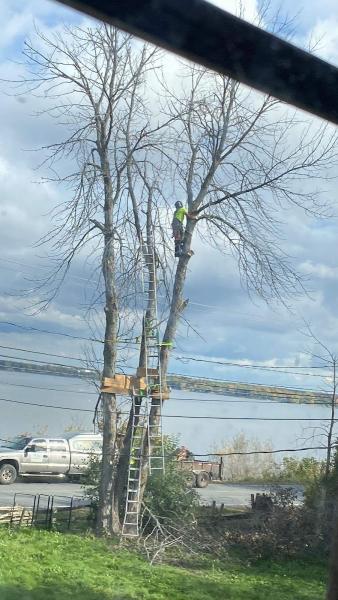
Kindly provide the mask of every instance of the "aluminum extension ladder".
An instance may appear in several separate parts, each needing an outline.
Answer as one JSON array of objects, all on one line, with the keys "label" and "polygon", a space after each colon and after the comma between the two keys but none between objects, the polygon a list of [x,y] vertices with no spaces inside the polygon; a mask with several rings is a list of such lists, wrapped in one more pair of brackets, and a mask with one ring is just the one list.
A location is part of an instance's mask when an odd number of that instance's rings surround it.
[{"label": "aluminum extension ladder", "polygon": [[[162,421],[162,388],[160,354],[160,335],[158,322],[157,291],[156,262],[153,239],[150,245],[151,252],[145,243],[142,244],[142,267],[141,271],[142,279],[143,315],[143,335],[145,355],[145,367],[141,370],[145,380],[145,394],[141,396],[133,395],[133,413],[127,488],[125,516],[122,531],[122,536],[133,537],[138,537],[140,532],[140,498],[142,471],[142,467],[145,458],[142,453],[145,436],[147,436],[148,450],[147,460],[150,474],[156,471],[164,471],[164,451]],[[158,415],[156,424],[151,425],[149,421],[150,407],[156,408]]]}]

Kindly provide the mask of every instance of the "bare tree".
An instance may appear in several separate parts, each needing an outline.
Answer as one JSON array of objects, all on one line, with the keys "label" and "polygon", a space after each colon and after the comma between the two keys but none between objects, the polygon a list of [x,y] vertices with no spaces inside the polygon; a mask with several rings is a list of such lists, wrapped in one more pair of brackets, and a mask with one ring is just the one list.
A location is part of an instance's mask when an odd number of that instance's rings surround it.
[{"label": "bare tree", "polygon": [[[42,308],[55,297],[69,270],[74,259],[84,248],[100,255],[103,280],[103,296],[105,317],[103,347],[103,377],[113,378],[116,370],[118,340],[123,334],[123,310],[135,285],[135,268],[138,249],[126,230],[128,222],[128,166],[133,155],[149,145],[149,123],[142,99],[146,72],[155,68],[156,50],[138,43],[128,35],[103,25],[92,28],[67,28],[49,38],[37,31],[38,41],[33,45],[30,41],[25,44],[24,56],[30,68],[31,76],[17,82],[17,93],[30,93],[44,97],[47,106],[43,109],[65,126],[66,134],[62,140],[48,145],[43,149],[47,156],[40,167],[48,167],[52,174],[48,179],[61,184],[66,197],[52,213],[53,227],[39,243],[48,245],[55,267],[37,287],[44,294],[41,300]],[[117,408],[115,394],[103,393],[101,399],[103,430],[103,451],[98,530],[105,533],[120,532],[119,506],[115,501],[114,475],[117,459]],[[69,161],[73,170],[66,170]]]},{"label": "bare tree", "polygon": [[[165,111],[170,129],[166,146],[166,164],[175,188],[175,199],[182,199],[197,218],[186,220],[183,255],[179,258],[170,292],[169,313],[165,321],[161,352],[162,382],[166,381],[170,353],[186,303],[183,296],[194,235],[198,233],[204,240],[238,263],[241,278],[249,293],[257,294],[268,302],[273,297],[284,303],[296,293],[302,291],[302,281],[281,245],[283,231],[280,222],[289,208],[293,206],[313,216],[327,216],[328,208],[311,182],[322,176],[334,162],[336,138],[325,126],[315,128],[272,98],[259,96],[247,91],[230,79],[198,67],[186,67],[182,75],[181,96],[166,87],[165,92],[167,102]],[[159,406],[153,402],[150,415],[151,426],[159,422]],[[134,198],[134,217],[136,228],[139,219]],[[147,477],[146,464],[143,471],[143,490]],[[120,482],[126,481],[126,474],[120,473]],[[164,190],[158,200],[163,202]],[[129,194],[133,194],[129,179]],[[145,440],[144,455],[148,452]]]},{"label": "bare tree", "polygon": [[[328,128],[314,127],[273,99],[250,92],[230,79],[198,67],[185,67],[180,93],[163,86],[161,93],[163,108],[157,98],[147,106],[144,82],[148,72],[154,70],[157,56],[154,50],[111,28],[101,26],[93,29],[71,28],[48,39],[39,32],[39,45],[26,44],[25,54],[33,75],[23,83],[33,93],[47,96],[47,111],[67,126],[67,135],[63,140],[46,147],[46,165],[55,170],[52,179],[68,187],[67,198],[54,213],[54,226],[41,242],[49,244],[57,261],[55,270],[41,285],[50,287],[42,303],[46,303],[57,293],[75,257],[85,245],[100,253],[104,288],[105,324],[103,377],[114,377],[119,338],[123,333],[124,309],[143,312],[137,299],[139,288],[138,264],[142,252],[155,252],[158,265],[158,280],[163,279],[163,315],[164,329],[161,348],[162,382],[166,382],[170,352],[186,302],[183,297],[193,239],[196,234],[235,260],[248,291],[268,300],[273,297],[285,302],[303,285],[283,249],[281,219],[291,205],[314,216],[325,214],[326,209],[312,183],[329,168],[333,160],[336,140]],[[132,408],[121,453],[117,449],[117,408],[115,395],[102,394],[104,447],[100,497],[99,530],[118,533],[127,474]],[[196,219],[188,219],[184,230],[184,250],[175,269],[173,283],[170,288],[168,221],[169,187],[174,189],[174,198],[184,200]],[[149,289],[145,309],[145,319],[153,318],[154,296]],[[160,406],[155,401],[151,406],[150,425],[157,424]],[[139,366],[144,365],[144,344],[140,345]],[[71,173],[64,172],[67,159],[75,166]],[[143,489],[147,478],[146,464],[143,470]],[[149,266],[149,281],[156,275]],[[147,442],[145,438],[143,456],[147,454]],[[58,162],[62,172],[54,174]]]},{"label": "bare tree", "polygon": [[[281,244],[282,230],[280,223],[288,209],[293,206],[315,216],[327,213],[326,203],[321,203],[318,191],[311,182],[326,173],[334,161],[336,138],[326,127],[315,127],[309,122],[301,123],[299,115],[293,113],[275,100],[246,91],[241,86],[227,78],[196,67],[189,67],[190,83],[184,97],[171,94],[167,110],[177,118],[174,125],[176,145],[172,159],[178,197],[185,200],[190,211],[198,215],[197,220],[187,220],[184,239],[184,255],[179,259],[176,271],[169,317],[164,335],[165,342],[174,339],[183,303],[183,292],[194,234],[196,230],[202,238],[236,261],[243,282],[250,293],[254,293],[267,300],[273,297],[285,303],[303,284]],[[163,371],[167,369],[170,350],[165,346],[162,353]]]},{"label": "bare tree", "polygon": [[338,359],[335,353],[321,340],[317,337],[308,323],[306,323],[306,330],[302,333],[307,336],[316,347],[315,351],[312,350],[308,352],[312,359],[317,361],[322,368],[326,371],[323,377],[325,385],[321,387],[320,391],[326,394],[330,399],[329,405],[330,409],[330,416],[328,424],[324,424],[314,429],[313,438],[321,431],[320,435],[324,440],[326,446],[325,477],[327,481],[330,474],[332,466],[332,453],[334,446],[334,436],[336,420],[337,387],[338,383],[337,378]]}]

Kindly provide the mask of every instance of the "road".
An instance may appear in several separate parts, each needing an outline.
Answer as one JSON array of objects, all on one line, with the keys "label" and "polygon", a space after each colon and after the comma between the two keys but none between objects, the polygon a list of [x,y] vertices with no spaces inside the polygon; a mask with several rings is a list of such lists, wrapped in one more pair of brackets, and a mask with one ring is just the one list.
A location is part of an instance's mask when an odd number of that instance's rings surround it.
[{"label": "road", "polygon": [[[40,479],[20,481],[10,486],[0,486],[0,506],[10,506],[13,502],[14,494],[17,494],[17,503],[26,506],[32,506],[33,498],[36,494],[55,495],[54,503],[56,507],[69,504],[69,497],[75,497],[75,503],[81,503],[84,494],[81,485],[77,483],[71,483],[61,480],[44,478]],[[216,483],[212,483],[206,488],[198,490],[202,503],[207,505],[215,501],[218,506],[223,502],[226,507],[237,506],[246,506],[250,505],[250,495],[252,494],[267,492],[269,488],[259,485]],[[300,486],[293,486],[298,492],[299,500],[302,495],[302,490]]]},{"label": "road", "polygon": [[54,495],[54,506],[69,506],[70,498],[74,497],[76,503],[82,503],[81,499],[83,498],[84,493],[80,484],[76,483],[68,483],[57,479],[37,478],[17,482],[13,485],[7,486],[0,485],[0,506],[12,506],[15,493],[16,495],[16,503],[22,506],[32,507],[34,500],[34,496],[38,494],[49,495]]},{"label": "road", "polygon": [[[215,501],[217,505],[224,503],[224,506],[228,507],[237,506],[249,506],[251,502],[251,494],[264,493],[269,493],[270,487],[269,485],[264,486],[251,484],[242,484],[216,483],[210,485],[206,488],[200,489],[198,491],[201,498],[201,503],[208,505]],[[297,493],[298,502],[302,500],[303,490],[302,486],[286,486],[281,487],[292,487]]]}]

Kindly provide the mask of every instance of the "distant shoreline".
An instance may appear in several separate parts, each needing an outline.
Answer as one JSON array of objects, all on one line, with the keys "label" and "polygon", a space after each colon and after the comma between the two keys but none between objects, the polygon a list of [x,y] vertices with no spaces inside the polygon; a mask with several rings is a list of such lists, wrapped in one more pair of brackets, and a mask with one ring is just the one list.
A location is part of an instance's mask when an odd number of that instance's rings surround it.
[{"label": "distant shoreline", "polygon": [[[331,402],[331,395],[320,392],[256,384],[250,384],[212,379],[199,378],[180,375],[170,375],[168,378],[168,385],[174,389],[187,390],[191,392],[206,393],[210,393],[261,399],[272,400],[279,402],[299,404],[309,404],[320,403],[327,404]],[[99,380],[98,374],[96,370],[76,367],[72,367],[57,365],[47,365],[8,360],[0,360],[0,370],[20,372],[32,374],[51,375],[65,377],[72,377],[84,379]]]}]

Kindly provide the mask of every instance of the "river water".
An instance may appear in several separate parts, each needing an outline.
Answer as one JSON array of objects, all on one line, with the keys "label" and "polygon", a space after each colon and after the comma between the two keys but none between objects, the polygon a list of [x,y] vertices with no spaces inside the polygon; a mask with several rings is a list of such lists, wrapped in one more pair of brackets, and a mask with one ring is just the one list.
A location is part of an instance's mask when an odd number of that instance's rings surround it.
[{"label": "river water", "polygon": [[[229,440],[241,431],[248,437],[270,442],[275,449],[319,445],[324,441],[318,438],[314,441],[309,439],[313,432],[313,428],[321,425],[320,419],[330,418],[330,407],[314,405],[278,403],[227,396],[172,390],[172,398],[164,404],[163,433],[180,435],[179,443],[186,446],[196,454],[204,454],[221,447],[224,440]],[[83,430],[92,430],[93,411],[97,400],[97,394],[93,385],[83,379],[5,371],[0,371],[0,437],[4,439],[22,432],[59,435],[68,427],[77,427]],[[25,403],[47,404],[57,408],[20,404]],[[310,454],[323,457],[323,452],[312,451],[298,455]],[[292,421],[276,421],[268,419],[285,419],[296,419]]]}]

